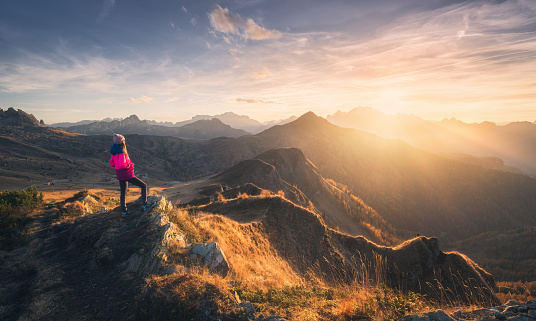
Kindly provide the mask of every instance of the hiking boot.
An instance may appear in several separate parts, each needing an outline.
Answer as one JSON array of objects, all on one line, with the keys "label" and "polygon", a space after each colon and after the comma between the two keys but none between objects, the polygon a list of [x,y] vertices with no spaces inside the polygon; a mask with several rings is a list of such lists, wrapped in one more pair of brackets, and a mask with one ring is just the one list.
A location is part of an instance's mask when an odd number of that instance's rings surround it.
[{"label": "hiking boot", "polygon": [[142,206],[144,212],[146,212],[153,208],[158,204],[156,203],[147,203]]},{"label": "hiking boot", "polygon": [[133,213],[132,211],[126,210],[124,211],[122,211],[121,214],[122,217],[128,217],[132,215]]}]

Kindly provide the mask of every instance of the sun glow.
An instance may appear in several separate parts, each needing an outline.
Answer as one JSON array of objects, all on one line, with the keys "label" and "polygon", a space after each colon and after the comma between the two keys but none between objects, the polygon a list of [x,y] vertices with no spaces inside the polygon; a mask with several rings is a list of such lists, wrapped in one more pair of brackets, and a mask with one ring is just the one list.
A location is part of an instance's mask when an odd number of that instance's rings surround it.
[{"label": "sun glow", "polygon": [[406,104],[403,98],[404,94],[400,90],[396,89],[388,89],[380,93],[379,97],[374,103],[377,108],[385,113],[390,114],[396,114],[405,110]]}]

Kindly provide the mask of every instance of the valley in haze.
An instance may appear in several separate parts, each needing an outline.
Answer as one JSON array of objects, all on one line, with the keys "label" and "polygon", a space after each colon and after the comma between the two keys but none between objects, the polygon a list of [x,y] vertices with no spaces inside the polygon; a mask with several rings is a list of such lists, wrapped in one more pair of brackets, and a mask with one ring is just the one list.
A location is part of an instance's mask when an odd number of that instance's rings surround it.
[{"label": "valley in haze", "polygon": [[[344,295],[343,286],[374,287],[383,284],[404,294],[416,293],[439,307],[468,305],[497,306],[505,296],[495,286],[497,282],[536,281],[533,241],[536,223],[536,181],[531,168],[534,123],[468,124],[451,120],[431,122],[412,116],[383,114],[368,108],[357,108],[347,113],[338,112],[326,119],[310,112],[255,133],[254,126],[237,129],[218,117],[194,120],[187,124],[156,124],[133,115],[124,119],[98,121],[61,128],[50,127],[24,111],[12,109],[0,111],[0,189],[17,190],[33,186],[44,193],[44,203],[25,219],[2,226],[2,281],[17,292],[2,291],[3,316],[34,318],[44,312],[48,318],[66,317],[65,311],[78,311],[77,317],[108,316],[120,303],[130,307],[119,315],[133,319],[171,317],[176,310],[197,319],[201,310],[215,317],[225,309],[227,317],[239,317],[243,301],[251,302],[266,315],[283,313],[279,305],[253,294],[315,286],[318,295],[331,302],[322,308],[327,320],[347,317],[400,317],[405,313],[427,311],[423,306],[405,311],[379,309],[378,316],[367,310],[341,310],[341,302],[355,300]],[[138,188],[130,186],[128,202],[137,211],[132,219],[121,219],[118,207],[119,188],[109,161],[112,132],[124,134],[137,176],[148,183],[158,212],[144,213],[137,202]],[[218,264],[207,268],[216,277],[193,271],[199,266],[199,253],[191,250],[214,241],[224,254]],[[90,290],[86,311],[77,300],[61,302],[66,292],[80,299],[86,294],[76,281],[81,272],[80,284],[90,286],[92,273],[103,280],[95,286],[118,301],[108,304],[97,298],[98,290]],[[217,289],[215,296],[181,297],[181,293],[199,284]],[[284,312],[287,318],[298,318],[304,307],[292,305]],[[139,295],[139,301],[127,303],[127,295]],[[45,287],[44,280],[56,280],[55,286]],[[110,290],[105,283],[114,284],[121,290]],[[39,309],[37,305],[50,304],[50,310]],[[224,280],[234,280],[232,290]],[[37,264],[43,264],[43,273],[36,270]],[[494,141],[497,148],[488,148]]]}]

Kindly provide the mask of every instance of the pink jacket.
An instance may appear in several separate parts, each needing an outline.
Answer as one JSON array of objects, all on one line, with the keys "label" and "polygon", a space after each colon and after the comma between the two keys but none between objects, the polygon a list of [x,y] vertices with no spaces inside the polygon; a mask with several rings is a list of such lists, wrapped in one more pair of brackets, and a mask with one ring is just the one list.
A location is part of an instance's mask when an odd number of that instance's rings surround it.
[{"label": "pink jacket", "polygon": [[127,180],[135,177],[134,172],[134,165],[128,156],[121,147],[121,145],[113,144],[110,151],[111,153],[110,166],[115,168],[116,172],[116,178],[119,180]]}]

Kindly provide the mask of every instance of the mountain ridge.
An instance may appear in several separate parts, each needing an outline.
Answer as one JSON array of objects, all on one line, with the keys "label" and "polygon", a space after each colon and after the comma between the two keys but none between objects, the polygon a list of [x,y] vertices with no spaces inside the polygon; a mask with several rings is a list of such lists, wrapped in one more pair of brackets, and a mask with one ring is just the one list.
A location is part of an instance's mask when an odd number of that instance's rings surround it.
[{"label": "mountain ridge", "polygon": [[234,188],[250,183],[275,194],[282,193],[283,197],[298,205],[318,213],[331,228],[339,230],[350,235],[362,235],[375,242],[385,245],[393,245],[401,242],[393,235],[392,227],[383,221],[378,219],[378,214],[358,198],[347,195],[326,180],[318,171],[315,165],[305,158],[302,151],[296,148],[276,148],[265,152],[252,159],[243,161],[215,175],[214,180]]},{"label": "mountain ridge", "polygon": [[242,130],[232,128],[231,126],[225,124],[216,118],[199,120],[179,127],[170,127],[159,125],[152,125],[146,120],[140,120],[136,115],[132,115],[122,120],[114,120],[107,122],[100,121],[89,124],[62,128],[67,131],[89,135],[118,133],[127,134],[140,134],[160,136],[170,136],[190,138],[209,139],[222,136],[233,137],[238,137],[244,135],[249,135],[249,133]]},{"label": "mountain ridge", "polygon": [[10,107],[5,111],[0,107],[0,126],[5,126],[24,127],[29,128],[42,127],[46,127],[45,123],[42,121],[44,120],[38,121],[33,114],[29,114],[20,109],[16,110],[12,107]]},{"label": "mountain ridge", "polygon": [[[262,123],[245,115],[239,115],[233,112],[224,112],[226,113],[215,115],[195,115],[190,120],[178,121],[174,123],[169,121],[164,121],[146,120],[148,125],[152,125],[168,127],[181,127],[185,125],[193,123],[200,120],[209,120],[215,118],[220,119],[223,123],[236,129],[240,129],[250,133],[256,134],[275,125],[284,124],[296,120],[297,116],[292,116],[286,119],[275,120],[263,122]],[[100,120],[84,120],[76,122],[72,122],[54,123],[49,126],[59,128],[65,128],[83,125],[88,125],[94,123],[109,123],[113,121],[121,122],[125,118],[111,118],[110,117]]]}]

